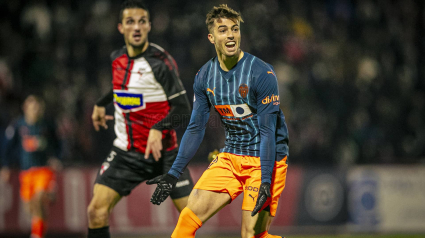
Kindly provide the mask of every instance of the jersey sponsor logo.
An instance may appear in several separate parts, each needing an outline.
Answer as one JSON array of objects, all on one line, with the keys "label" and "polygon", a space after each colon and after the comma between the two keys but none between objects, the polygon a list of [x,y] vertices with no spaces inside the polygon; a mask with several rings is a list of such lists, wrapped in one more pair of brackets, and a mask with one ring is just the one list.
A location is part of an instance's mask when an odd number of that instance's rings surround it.
[{"label": "jersey sponsor logo", "polygon": [[212,90],[208,88],[207,87],[207,92],[211,92],[213,95],[214,96],[215,96],[214,92],[215,88],[215,86],[213,90]]},{"label": "jersey sponsor logo", "polygon": [[114,99],[118,106],[125,111],[132,111],[140,109],[143,109],[145,106],[143,99],[143,94],[136,94],[125,91],[118,92],[114,91]]},{"label": "jersey sponsor logo", "polygon": [[218,111],[221,116],[227,116],[231,117],[234,116],[229,105],[216,105],[215,107],[217,111]]},{"label": "jersey sponsor logo", "polygon": [[279,102],[279,95],[276,95],[272,94],[272,96],[268,96],[262,100],[262,104],[268,104],[273,102],[273,105],[278,105],[279,103],[276,104],[275,102]]},{"label": "jersey sponsor logo", "polygon": [[237,105],[230,105],[230,106],[235,117],[244,117],[252,113],[248,105],[246,104],[241,104]]},{"label": "jersey sponsor logo", "polygon": [[239,94],[240,94],[242,98],[246,98],[249,90],[247,84],[241,84],[239,87]]},{"label": "jersey sponsor logo", "polygon": [[215,107],[221,116],[234,117],[238,118],[242,118],[252,114],[252,112],[247,104],[240,104],[236,105],[216,105]]},{"label": "jersey sponsor logo", "polygon": [[275,76],[275,74],[271,71],[267,71],[268,74],[271,74]]}]

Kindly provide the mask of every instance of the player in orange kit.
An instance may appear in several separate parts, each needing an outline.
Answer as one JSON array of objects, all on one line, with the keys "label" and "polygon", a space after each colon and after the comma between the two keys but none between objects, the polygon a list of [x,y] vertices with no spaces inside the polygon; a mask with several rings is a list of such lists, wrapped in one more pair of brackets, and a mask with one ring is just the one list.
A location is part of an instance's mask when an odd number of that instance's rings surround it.
[{"label": "player in orange kit", "polygon": [[44,237],[47,230],[47,210],[49,202],[52,201],[56,186],[55,177],[55,172],[61,168],[61,162],[58,160],[59,156],[59,144],[54,124],[44,119],[45,102],[39,97],[34,95],[29,95],[24,102],[23,107],[24,116],[15,123],[10,129],[6,136],[7,140],[4,156],[3,166],[0,172],[0,177],[4,180],[9,180],[10,172],[9,167],[12,163],[14,149],[18,148],[19,152],[19,162],[21,170],[19,177],[20,183],[20,194],[23,201],[28,209],[32,219],[31,228],[31,238],[40,238]]},{"label": "player in orange kit", "polygon": [[221,5],[212,9],[207,15],[208,39],[215,47],[217,55],[203,66],[195,76],[194,89],[194,104],[190,123],[183,137],[177,158],[168,173],[146,182],[150,184],[157,184],[157,188],[151,198],[151,202],[158,205],[166,199],[202,142],[211,106],[219,113],[226,130],[225,146],[203,174],[190,194],[187,207],[181,212],[177,225],[171,238],[187,238],[194,237],[197,230],[211,217],[243,192],[242,219],[241,237],[249,238],[281,237],[268,234],[269,227],[277,209],[279,199],[285,185],[287,166],[286,161],[288,153],[288,131],[283,113],[279,108],[279,95],[276,75],[272,66],[258,58],[240,49],[241,36],[240,29],[241,15],[226,5]]}]

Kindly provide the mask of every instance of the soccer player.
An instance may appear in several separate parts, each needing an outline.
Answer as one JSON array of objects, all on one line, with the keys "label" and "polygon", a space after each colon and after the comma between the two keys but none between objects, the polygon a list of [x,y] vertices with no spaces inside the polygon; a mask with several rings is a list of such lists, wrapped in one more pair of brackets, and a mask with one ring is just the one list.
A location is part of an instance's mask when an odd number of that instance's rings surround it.
[{"label": "soccer player", "polygon": [[44,237],[47,229],[46,222],[46,214],[49,203],[54,196],[56,183],[55,180],[55,172],[60,169],[62,163],[58,160],[59,150],[59,145],[54,124],[48,121],[43,118],[45,106],[44,102],[39,96],[31,95],[24,100],[23,107],[24,116],[6,130],[6,136],[7,140],[4,152],[4,163],[0,173],[3,180],[8,182],[10,175],[9,167],[13,162],[15,152],[18,152],[19,162],[21,170],[19,177],[20,183],[20,194],[23,201],[31,216],[32,221],[31,226],[31,238],[39,238]]},{"label": "soccer player", "polygon": [[[106,121],[114,118],[109,115],[105,115],[105,106],[113,101],[115,109],[115,133],[117,137],[113,143],[113,147],[109,155],[102,164],[95,182],[92,199],[87,209],[88,217],[88,238],[94,238],[99,237],[103,238],[110,237],[109,228],[109,217],[110,213],[121,197],[129,195],[132,189],[145,180],[151,179],[168,171],[177,155],[177,138],[173,126],[180,125],[184,117],[190,114],[190,105],[178,74],[176,64],[173,58],[159,46],[148,41],[148,37],[151,27],[149,11],[141,1],[128,0],[122,4],[118,26],[119,31],[124,37],[125,47],[111,53],[112,67],[112,90],[99,100],[94,107],[92,116],[93,124],[97,131],[101,127],[107,128]],[[188,197],[194,185],[188,171],[180,177],[180,181],[170,194],[176,207],[180,211],[186,206]]]},{"label": "soccer player", "polygon": [[209,30],[208,39],[215,47],[217,55],[205,64],[194,77],[194,103],[190,123],[183,137],[177,158],[168,173],[147,182],[149,184],[158,184],[150,202],[159,205],[167,197],[198,148],[203,138],[211,106],[219,113],[226,130],[225,146],[202,175],[190,195],[187,207],[181,212],[177,225],[171,238],[194,237],[196,231],[213,215],[243,192],[244,194],[242,209],[242,225],[241,234],[243,238],[256,237],[281,237],[268,234],[270,224],[276,212],[279,198],[285,186],[288,149],[288,133],[284,116],[279,107],[279,97],[277,79],[272,66],[258,58],[240,49],[241,36],[240,29],[241,15],[226,5],[221,5],[212,9],[207,15],[206,24]]}]

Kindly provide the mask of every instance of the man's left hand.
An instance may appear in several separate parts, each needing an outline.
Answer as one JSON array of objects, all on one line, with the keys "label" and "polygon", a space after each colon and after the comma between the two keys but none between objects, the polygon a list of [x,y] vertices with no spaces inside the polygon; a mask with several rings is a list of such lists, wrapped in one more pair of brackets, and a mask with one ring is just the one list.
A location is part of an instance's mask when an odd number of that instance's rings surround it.
[{"label": "man's left hand", "polygon": [[270,186],[270,184],[266,182],[264,183],[262,183],[259,190],[256,204],[252,212],[251,216],[255,216],[261,209],[264,205],[269,197],[271,197]]},{"label": "man's left hand", "polygon": [[147,145],[145,153],[145,159],[148,159],[150,154],[150,151],[152,151],[153,156],[155,160],[155,161],[159,161],[160,157],[161,159],[162,141],[162,131],[161,131],[154,129],[150,129],[149,136],[148,135]]}]

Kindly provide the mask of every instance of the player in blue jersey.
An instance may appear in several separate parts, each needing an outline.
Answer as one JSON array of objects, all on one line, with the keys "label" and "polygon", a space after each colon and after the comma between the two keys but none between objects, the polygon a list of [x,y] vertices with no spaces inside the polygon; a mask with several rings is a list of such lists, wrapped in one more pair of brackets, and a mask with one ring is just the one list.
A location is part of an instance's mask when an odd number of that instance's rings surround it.
[{"label": "player in blue jersey", "polygon": [[59,145],[54,124],[50,122],[43,117],[44,111],[44,102],[40,97],[33,95],[29,95],[24,102],[23,107],[24,116],[6,130],[6,145],[2,153],[3,161],[0,176],[5,181],[9,180],[10,172],[9,168],[15,161],[19,161],[21,171],[19,176],[20,184],[20,194],[23,201],[28,209],[32,219],[31,226],[31,238],[43,238],[46,232],[46,215],[48,202],[51,201],[56,186],[55,177],[55,172],[61,167],[61,163],[58,159],[59,155]]},{"label": "player in blue jersey", "polygon": [[190,194],[187,207],[181,212],[178,223],[171,237],[194,237],[196,231],[213,215],[243,192],[244,196],[242,208],[242,225],[241,234],[243,238],[257,237],[281,237],[268,234],[269,227],[276,212],[278,201],[285,185],[287,165],[286,160],[288,153],[288,133],[283,113],[279,108],[279,95],[276,75],[271,65],[240,49],[241,36],[240,29],[241,15],[226,5],[221,5],[212,9],[207,15],[206,23],[209,31],[208,39],[215,47],[217,55],[203,66],[196,75],[194,85],[194,104],[190,123],[183,137],[177,158],[168,173],[147,182],[149,184],[158,184],[150,202],[158,205],[165,200],[197,150],[203,138],[211,106],[219,113],[226,130],[225,146],[203,174]]}]

